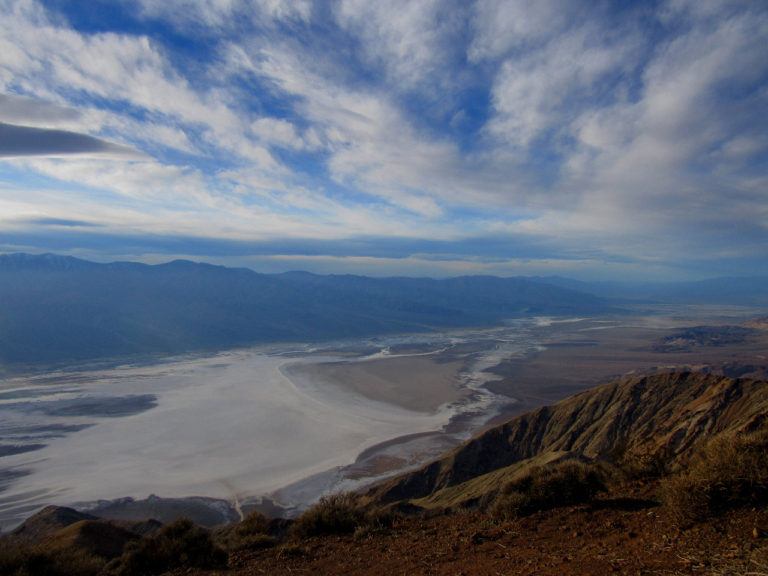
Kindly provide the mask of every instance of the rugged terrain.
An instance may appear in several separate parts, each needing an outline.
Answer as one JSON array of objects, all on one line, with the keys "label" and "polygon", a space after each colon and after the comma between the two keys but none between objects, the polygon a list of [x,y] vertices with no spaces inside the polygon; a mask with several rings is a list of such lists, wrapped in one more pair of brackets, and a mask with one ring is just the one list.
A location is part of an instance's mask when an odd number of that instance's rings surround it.
[{"label": "rugged terrain", "polygon": [[692,373],[671,373],[644,377],[629,378],[584,392],[550,406],[541,407],[486,432],[425,467],[385,482],[368,491],[366,497],[372,504],[445,509],[470,506],[493,497],[506,482],[534,466],[576,457],[591,460],[607,460],[618,454],[645,454],[662,459],[670,466],[682,466],[705,439],[718,434],[730,435],[764,426],[768,420],[768,386],[763,382]]},{"label": "rugged terrain", "polygon": [[108,522],[62,508],[49,507],[3,538],[0,545],[0,572],[12,574],[299,574],[707,574],[768,575],[768,382],[704,374],[672,373],[623,379],[517,417],[478,436],[433,463],[373,487],[364,494],[326,498],[293,523],[250,515],[244,522],[207,531],[182,520],[163,526],[151,521],[134,524]]}]

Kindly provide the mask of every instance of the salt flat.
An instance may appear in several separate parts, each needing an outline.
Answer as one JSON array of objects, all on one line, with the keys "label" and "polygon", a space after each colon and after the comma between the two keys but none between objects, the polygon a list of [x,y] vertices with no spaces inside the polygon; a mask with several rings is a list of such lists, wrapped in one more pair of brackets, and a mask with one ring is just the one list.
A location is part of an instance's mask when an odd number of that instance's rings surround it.
[{"label": "salt flat", "polygon": [[[421,464],[460,442],[492,421],[559,399],[627,373],[646,373],[699,365],[709,369],[735,361],[757,366],[765,350],[765,335],[734,346],[696,348],[670,354],[652,346],[673,327],[701,324],[699,312],[678,317],[668,315],[581,319],[564,322],[536,318],[492,329],[373,339],[369,341],[235,350],[204,357],[174,358],[147,364],[41,374],[0,381],[0,526],[5,531],[47,504],[91,506],[98,500],[195,497],[221,499],[213,506],[255,506],[262,495],[287,508],[306,506],[326,491],[355,488],[376,477]],[[706,318],[724,325],[744,321],[729,314]],[[134,513],[157,509],[155,499]],[[110,512],[124,513],[126,506],[114,505]],[[174,502],[170,508],[176,510],[185,505]]]},{"label": "salt flat", "polygon": [[[146,366],[119,366],[108,370],[66,373],[6,381],[0,391],[0,412],[16,420],[6,419],[3,442],[19,446],[31,440],[30,430],[42,426],[75,426],[71,433],[49,434],[31,450],[2,457],[0,468],[11,476],[0,496],[0,522],[5,529],[47,503],[69,505],[123,497],[144,498],[154,494],[166,497],[202,496],[238,502],[261,495],[324,471],[353,463],[359,454],[370,447],[404,435],[440,430],[455,414],[471,404],[462,392],[458,361],[439,366],[437,380],[429,378],[420,390],[419,374],[426,375],[435,364],[429,353],[389,359],[350,363],[348,358],[254,349],[233,351],[203,358],[176,359]],[[337,381],[312,377],[316,371],[335,365]],[[400,389],[405,399],[419,397],[421,402],[396,401]],[[374,389],[386,385],[387,394]]]}]

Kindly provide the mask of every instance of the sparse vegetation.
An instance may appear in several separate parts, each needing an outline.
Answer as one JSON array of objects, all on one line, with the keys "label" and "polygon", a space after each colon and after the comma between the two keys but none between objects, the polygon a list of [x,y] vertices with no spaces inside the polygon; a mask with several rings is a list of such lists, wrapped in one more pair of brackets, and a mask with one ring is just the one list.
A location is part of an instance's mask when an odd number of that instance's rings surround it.
[{"label": "sparse vegetation", "polygon": [[605,489],[605,472],[598,464],[573,461],[567,461],[551,465],[534,467],[523,476],[510,482],[504,486],[491,508],[491,514],[497,518],[513,518],[526,515],[537,511],[586,502],[592,498],[600,491]]},{"label": "sparse vegetation", "polygon": [[758,431],[730,437],[721,436],[713,438],[696,455],[686,471],[666,479],[663,484],[665,500],[681,521],[700,521],[718,514],[727,509],[748,505],[768,504],[768,427]]},{"label": "sparse vegetation", "polygon": [[358,505],[358,497],[351,493],[341,493],[322,497],[319,502],[302,514],[291,527],[290,536],[294,539],[301,539],[319,535],[332,534],[349,534],[356,533],[360,536],[376,528],[391,524],[393,518],[388,514],[376,511],[367,511]]},{"label": "sparse vegetation", "polygon": [[157,537],[146,537],[134,542],[128,543],[122,556],[111,563],[109,567],[109,574],[117,576],[139,576],[157,574],[180,567],[211,568],[225,566],[228,554],[215,545],[208,531],[196,525],[187,518],[180,518],[164,526]]},{"label": "sparse vegetation", "polygon": [[258,511],[254,510],[247,515],[241,522],[233,526],[227,527],[218,534],[216,540],[228,551],[252,550],[271,547],[276,545],[279,541],[277,537],[270,534],[270,521],[265,515]]},{"label": "sparse vegetation", "polygon": [[653,478],[660,478],[668,473],[671,457],[663,450],[655,450],[649,446],[639,447],[628,447],[626,441],[624,440],[617,443],[611,455],[612,462],[616,467],[618,474],[628,481]]},{"label": "sparse vegetation", "polygon": [[106,561],[81,549],[51,551],[42,546],[35,547],[23,547],[8,551],[0,554],[0,574],[11,576],[94,576],[100,573]]}]

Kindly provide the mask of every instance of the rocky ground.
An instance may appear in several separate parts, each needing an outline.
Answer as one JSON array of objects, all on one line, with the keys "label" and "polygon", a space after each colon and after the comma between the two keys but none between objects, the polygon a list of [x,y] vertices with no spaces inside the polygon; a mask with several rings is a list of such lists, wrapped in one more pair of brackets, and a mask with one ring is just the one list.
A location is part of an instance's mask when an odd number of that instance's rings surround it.
[{"label": "rocky ground", "polygon": [[603,495],[592,503],[548,511],[509,521],[497,521],[486,515],[468,513],[430,519],[403,520],[391,527],[345,536],[325,536],[279,545],[265,550],[241,552],[231,555],[228,570],[202,571],[179,570],[173,575],[192,574],[199,575],[228,574],[233,576],[317,574],[332,575],[553,575],[709,575],[760,576],[768,574],[768,508],[736,510],[704,523],[688,524],[679,522],[668,507],[659,503],[659,485],[636,483]]}]

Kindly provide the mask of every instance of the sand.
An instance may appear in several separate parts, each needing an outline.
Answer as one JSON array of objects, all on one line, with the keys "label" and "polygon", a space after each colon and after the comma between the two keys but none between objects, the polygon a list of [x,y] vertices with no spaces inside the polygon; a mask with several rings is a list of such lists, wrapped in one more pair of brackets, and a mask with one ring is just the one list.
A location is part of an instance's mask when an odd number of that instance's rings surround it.
[{"label": "sand", "polygon": [[461,361],[438,362],[435,357],[417,356],[413,357],[403,356],[362,361],[351,361],[288,365],[284,372],[291,378],[314,382],[316,386],[341,388],[346,393],[354,393],[374,401],[387,403],[409,410],[434,413],[441,407],[461,400],[468,392],[461,387],[460,372],[465,364]]}]

